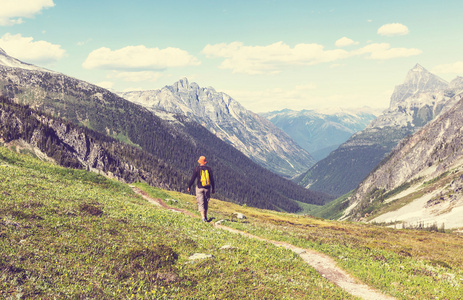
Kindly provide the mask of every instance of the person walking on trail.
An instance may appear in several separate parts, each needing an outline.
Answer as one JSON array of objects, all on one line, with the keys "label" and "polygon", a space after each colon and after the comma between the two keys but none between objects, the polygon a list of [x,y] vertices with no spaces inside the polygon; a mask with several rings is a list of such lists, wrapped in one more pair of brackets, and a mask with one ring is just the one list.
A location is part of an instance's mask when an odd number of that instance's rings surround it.
[{"label": "person walking on trail", "polygon": [[199,212],[201,213],[202,221],[205,222],[210,222],[207,218],[207,213],[209,200],[211,195],[215,193],[215,187],[212,169],[208,166],[204,165],[207,163],[205,156],[200,156],[199,161],[198,159],[199,166],[196,166],[191,177],[190,181],[188,185],[188,192],[190,191],[190,187],[193,185],[195,180],[197,180],[196,189],[196,196],[198,207]]}]

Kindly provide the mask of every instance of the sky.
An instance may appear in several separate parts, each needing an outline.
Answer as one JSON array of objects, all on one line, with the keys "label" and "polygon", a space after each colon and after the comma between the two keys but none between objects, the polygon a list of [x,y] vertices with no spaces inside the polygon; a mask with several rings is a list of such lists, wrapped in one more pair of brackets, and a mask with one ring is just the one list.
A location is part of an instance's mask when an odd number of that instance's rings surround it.
[{"label": "sky", "polygon": [[226,93],[250,110],[257,113],[286,109],[300,110],[304,109],[323,110],[369,107],[376,109],[386,109],[395,86],[403,82],[408,71],[418,63],[428,70],[448,81],[463,75],[463,1],[459,0],[380,0],[321,1],[301,0],[168,0],[96,0],[0,0],[0,47],[15,58],[116,91],[151,90],[170,85],[185,77],[203,87],[213,87],[216,91]]}]

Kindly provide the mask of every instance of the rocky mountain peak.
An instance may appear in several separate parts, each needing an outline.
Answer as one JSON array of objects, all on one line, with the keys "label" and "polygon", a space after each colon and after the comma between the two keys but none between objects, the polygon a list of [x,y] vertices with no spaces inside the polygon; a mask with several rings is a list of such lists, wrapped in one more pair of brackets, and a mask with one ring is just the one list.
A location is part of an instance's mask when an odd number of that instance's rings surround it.
[{"label": "rocky mountain peak", "polygon": [[298,145],[285,133],[267,120],[246,109],[230,96],[211,87],[204,88],[193,82],[189,83],[185,77],[170,86],[166,86],[160,90],[133,93],[129,92],[119,94],[126,99],[135,103],[143,105],[153,111],[160,111],[184,115],[202,125],[219,138],[232,145],[250,158],[269,170],[286,177],[292,177],[305,171],[314,164],[314,160],[309,153]]},{"label": "rocky mountain peak", "polygon": [[6,56],[7,55],[5,51],[0,47],[0,55],[5,55]]},{"label": "rocky mountain peak", "polygon": [[419,93],[426,92],[432,92],[438,90],[444,89],[448,86],[448,82],[430,72],[423,67],[419,64],[417,64],[408,72],[403,84],[396,86],[392,95],[390,103],[390,108],[393,108],[411,96]]},{"label": "rocky mountain peak", "polygon": [[189,82],[187,78],[185,76],[184,78],[180,79],[176,84],[180,91],[180,89],[188,89],[189,85]]},{"label": "rocky mountain peak", "polygon": [[418,63],[409,71],[416,72],[421,72],[426,71],[427,73],[427,70],[422,66]]},{"label": "rocky mountain peak", "polygon": [[451,89],[463,89],[463,77],[459,76],[458,76],[450,82],[449,87]]}]

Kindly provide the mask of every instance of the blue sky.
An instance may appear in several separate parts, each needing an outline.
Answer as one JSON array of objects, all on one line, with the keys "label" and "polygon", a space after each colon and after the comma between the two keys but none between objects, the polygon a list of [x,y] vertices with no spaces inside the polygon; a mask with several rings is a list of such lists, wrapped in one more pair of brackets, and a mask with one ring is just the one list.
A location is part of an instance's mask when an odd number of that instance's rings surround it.
[{"label": "blue sky", "polygon": [[16,58],[118,91],[158,89],[171,84],[185,77],[203,87],[212,87],[229,95],[255,113],[289,108],[297,110],[310,109],[355,108],[365,106],[376,108],[386,108],[395,85],[401,84],[407,72],[417,63],[448,81],[463,75],[463,17],[463,1],[372,1],[297,1],[293,0],[197,1],[100,0],[96,1],[42,0],[0,0],[0,47]]}]

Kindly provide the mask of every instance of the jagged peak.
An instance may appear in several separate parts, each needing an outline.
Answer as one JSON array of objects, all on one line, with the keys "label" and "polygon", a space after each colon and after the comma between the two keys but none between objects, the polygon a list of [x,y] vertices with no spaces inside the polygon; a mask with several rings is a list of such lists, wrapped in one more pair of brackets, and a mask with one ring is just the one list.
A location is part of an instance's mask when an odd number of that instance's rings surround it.
[{"label": "jagged peak", "polygon": [[[423,83],[427,82],[432,78],[435,83],[441,86],[445,86],[448,85],[448,82],[436,75],[430,72],[422,66],[421,65],[417,63],[413,68],[408,71],[404,84],[408,84],[406,83],[411,83],[418,86],[423,84]],[[423,78],[426,78],[426,80],[422,81]]]},{"label": "jagged peak", "polygon": [[406,76],[405,82],[415,81],[419,78],[428,77],[426,78],[432,77],[437,78],[441,81],[443,81],[443,79],[441,79],[436,75],[430,72],[422,66],[421,65],[417,63],[413,68],[409,70]]},{"label": "jagged peak", "polygon": [[394,107],[408,98],[418,93],[435,91],[447,88],[449,84],[448,82],[436,75],[428,71],[424,67],[417,63],[413,68],[409,70],[403,84],[396,86],[394,91],[391,97],[390,108]]},{"label": "jagged peak", "polygon": [[458,76],[450,82],[449,87],[454,89],[457,88],[463,89],[463,78],[462,76]]},{"label": "jagged peak", "polygon": [[1,54],[6,56],[7,54],[0,46],[0,54]]},{"label": "jagged peak", "polygon": [[418,63],[409,71],[419,72],[426,71],[428,71],[425,68]]},{"label": "jagged peak", "polygon": [[185,77],[184,77],[180,79],[179,82],[182,86],[188,86],[189,84],[189,82],[187,78]]}]

